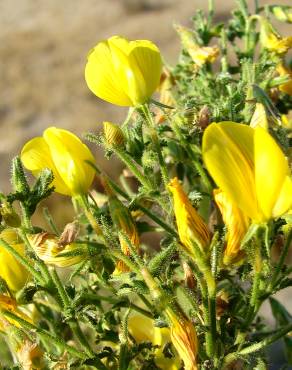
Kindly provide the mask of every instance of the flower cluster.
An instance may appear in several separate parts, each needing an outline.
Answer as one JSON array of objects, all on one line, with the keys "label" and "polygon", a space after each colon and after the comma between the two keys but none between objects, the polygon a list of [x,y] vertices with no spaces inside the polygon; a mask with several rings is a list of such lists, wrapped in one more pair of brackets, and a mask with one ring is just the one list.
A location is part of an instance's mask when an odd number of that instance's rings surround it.
[{"label": "flower cluster", "polygon": [[[13,355],[8,366],[18,365],[25,369],[69,368],[110,370],[143,369],[179,370],[228,369],[266,369],[266,359],[261,349],[284,336],[289,360],[289,335],[292,331],[290,315],[282,304],[271,296],[292,284],[286,259],[292,240],[291,122],[289,115],[292,109],[292,73],[285,58],[292,45],[292,37],[281,37],[272,26],[270,17],[274,16],[280,21],[291,22],[290,7],[273,6],[256,9],[256,14],[250,14],[246,2],[241,0],[232,20],[226,25],[214,23],[212,1],[207,16],[198,11],[194,18],[194,30],[175,25],[182,44],[182,51],[176,67],[163,66],[159,48],[149,40],[130,41],[118,35],[100,42],[89,52],[85,69],[85,80],[92,93],[97,97],[115,105],[129,107],[128,116],[122,124],[104,122],[101,133],[84,135],[88,141],[103,146],[107,158],[117,157],[125,166],[117,182],[102,169],[94,151],[72,132],[56,127],[48,127],[41,137],[31,138],[12,162],[12,193],[0,195],[0,329]],[[65,196],[64,202],[71,200],[73,205],[71,220],[62,231],[47,208],[43,209],[47,227],[41,228],[35,225],[34,212],[54,192]],[[268,333],[258,313],[262,303],[268,298],[279,328]],[[36,178],[32,183],[26,178],[25,168]],[[229,60],[231,48],[237,56],[237,62]]]}]

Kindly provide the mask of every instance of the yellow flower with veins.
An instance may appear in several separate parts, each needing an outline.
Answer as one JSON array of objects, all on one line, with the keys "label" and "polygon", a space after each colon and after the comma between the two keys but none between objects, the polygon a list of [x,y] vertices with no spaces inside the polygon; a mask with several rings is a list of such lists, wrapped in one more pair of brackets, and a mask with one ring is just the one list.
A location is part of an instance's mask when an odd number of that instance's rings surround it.
[{"label": "yellow flower with veins", "polygon": [[272,26],[266,19],[261,17],[260,41],[264,48],[277,54],[285,54],[292,46],[292,36],[282,38],[281,36],[276,33]]},{"label": "yellow flower with veins", "polygon": [[0,330],[5,332],[5,329],[11,325],[11,324],[17,327],[21,327],[20,326],[19,322],[10,318],[6,317],[5,318],[5,313],[1,312],[2,311],[7,311],[11,312],[20,318],[32,323],[32,319],[27,315],[19,308],[15,299],[6,295],[0,293]]},{"label": "yellow flower with veins", "polygon": [[290,79],[289,81],[279,86],[279,90],[291,96],[292,96],[292,70],[289,68],[285,67],[285,65],[281,63],[277,67],[277,71],[281,77],[286,75],[291,78]]},{"label": "yellow flower with veins", "polygon": [[201,250],[207,248],[210,242],[210,233],[204,221],[193,206],[187,196],[179,182],[177,178],[173,178],[169,183],[168,187],[171,192],[173,196],[174,210],[178,231],[179,236],[182,243],[188,253],[194,257],[193,248],[194,242],[198,245]]},{"label": "yellow flower with veins", "polygon": [[219,50],[218,46],[200,46],[195,42],[194,37],[191,30],[187,29],[187,28],[180,25],[175,25],[175,28],[179,35],[181,39],[183,46],[186,50],[192,59],[196,66],[201,67],[208,62],[211,63],[215,62],[219,54]]},{"label": "yellow flower with veins", "polygon": [[[23,288],[23,287],[28,280],[30,275],[26,268],[7,250],[4,247],[0,246],[0,275],[6,282],[9,288],[13,291],[17,291]],[[0,234],[0,239],[2,239],[14,249],[21,255],[24,256],[25,250],[24,245],[21,240],[13,229],[4,229]]]},{"label": "yellow flower with veins", "polygon": [[227,232],[226,236],[227,242],[224,252],[223,263],[227,265],[241,261],[243,253],[240,249],[240,244],[248,229],[250,222],[249,218],[239,209],[235,203],[231,201],[228,197],[223,191],[219,189],[214,189],[214,198],[217,205],[222,215],[223,220],[227,228]]},{"label": "yellow flower with veins", "polygon": [[88,147],[76,136],[72,133],[66,130],[53,127],[44,130],[43,137],[36,137],[26,143],[21,152],[21,159],[25,167],[31,171],[36,177],[43,169],[48,168],[52,170],[54,177],[53,183],[56,192],[66,195],[74,196],[86,193],[92,183],[95,172],[88,162],[94,163],[94,158]]},{"label": "yellow flower with veins", "polygon": [[172,309],[168,308],[165,311],[166,316],[170,322],[171,340],[173,344],[184,364],[184,370],[197,370],[197,363],[196,359],[198,351],[198,343],[196,331],[194,326],[191,321],[183,316],[177,316]]},{"label": "yellow flower with veins", "polygon": [[155,346],[160,346],[155,351],[155,363],[160,369],[165,370],[178,370],[180,367],[180,362],[177,356],[170,358],[165,357],[163,353],[163,349],[166,344],[171,341],[169,328],[159,328],[154,326],[154,322],[152,319],[145,316],[141,314],[136,313],[131,315],[128,320],[128,329],[130,333],[137,343],[144,342],[151,342]]},{"label": "yellow flower with veins", "polygon": [[113,36],[107,40],[99,42],[89,53],[85,71],[85,79],[90,90],[98,97],[113,104],[121,106],[136,106],[147,103],[159,84],[162,67],[161,55],[157,46],[150,41],[146,40],[140,40],[130,41],[125,38],[118,36]]},{"label": "yellow flower with veins", "polygon": [[36,254],[39,258],[49,265],[53,265],[59,267],[67,267],[72,266],[81,262],[87,257],[87,251],[86,244],[80,244],[70,243],[66,245],[62,245],[57,237],[53,234],[45,232],[40,232],[42,233],[28,235],[28,239]]},{"label": "yellow flower with veins", "polygon": [[223,122],[219,123],[212,123],[204,132],[202,148],[203,159],[209,172],[218,186],[234,204],[238,206],[242,212],[254,222],[257,223],[265,222],[270,219],[279,217],[290,210],[292,205],[292,181],[287,159],[278,145],[273,138],[267,131],[260,127],[254,129],[247,125],[230,122]]}]

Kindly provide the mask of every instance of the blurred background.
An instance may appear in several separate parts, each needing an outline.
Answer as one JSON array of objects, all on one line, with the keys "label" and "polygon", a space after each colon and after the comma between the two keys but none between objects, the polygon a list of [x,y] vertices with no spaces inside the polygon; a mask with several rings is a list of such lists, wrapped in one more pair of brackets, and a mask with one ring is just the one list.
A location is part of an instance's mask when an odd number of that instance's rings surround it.
[{"label": "blurred background", "polygon": [[[101,101],[88,90],[84,78],[84,68],[88,51],[100,40],[118,34],[134,39],[150,39],[158,45],[165,59],[171,64],[175,63],[180,49],[179,40],[173,28],[173,22],[181,23],[187,26],[191,24],[190,19],[198,8],[206,10],[208,0],[49,0],[0,0],[0,135],[1,139],[0,150],[0,191],[8,192],[10,188],[9,179],[11,159],[19,153],[24,143],[34,136],[41,135],[45,128],[52,125],[70,130],[79,135],[89,130],[96,132],[101,126],[102,121],[106,120],[118,123],[125,117],[126,110]],[[64,197],[54,196],[50,202],[53,213],[62,225],[67,221],[71,202]],[[229,16],[230,12],[236,5],[235,0],[215,0],[216,21],[225,21]],[[112,159],[108,161],[104,159],[102,153],[93,148],[100,166],[115,175],[119,173],[120,165]],[[280,24],[279,29],[284,35],[289,33],[288,25]],[[259,0],[260,5],[275,4],[277,0]],[[291,5],[291,0],[280,0],[281,5]],[[267,306],[264,312],[270,321],[269,309]],[[249,0],[249,3],[253,10],[254,0]]]}]

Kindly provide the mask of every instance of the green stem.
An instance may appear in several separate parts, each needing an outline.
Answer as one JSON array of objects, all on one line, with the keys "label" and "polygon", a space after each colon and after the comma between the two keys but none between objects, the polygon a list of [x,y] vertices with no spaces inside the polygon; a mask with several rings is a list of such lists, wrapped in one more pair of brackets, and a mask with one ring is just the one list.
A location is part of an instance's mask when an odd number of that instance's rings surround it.
[{"label": "green stem", "polygon": [[142,110],[147,121],[150,129],[151,131],[151,136],[154,146],[156,152],[158,157],[158,160],[160,167],[162,178],[165,188],[166,189],[168,189],[169,178],[168,171],[166,164],[164,160],[160,144],[159,139],[153,119],[152,115],[149,109],[149,106],[145,104],[146,105],[142,106]]},{"label": "green stem", "polygon": [[292,324],[289,324],[283,328],[273,335],[257,343],[256,343],[244,348],[238,352],[236,352],[229,354],[225,357],[224,362],[223,364],[224,368],[232,362],[237,359],[255,352],[259,351],[281,338],[287,334],[291,331],[292,331]]},{"label": "green stem", "polygon": [[[176,238],[178,238],[178,234],[176,232],[172,227],[167,224],[160,218],[147,208],[141,205],[140,205],[138,201],[136,204],[137,208],[144,212],[146,215],[159,225],[167,232],[171,234]],[[97,174],[102,174],[106,177],[108,182],[113,189],[125,199],[131,202],[131,198],[127,193],[123,191],[119,185],[112,180],[104,173],[98,168],[94,165],[93,168],[96,170]]]},{"label": "green stem", "polygon": [[[72,309],[70,298],[67,293],[54,267],[51,270],[51,275],[59,296],[62,302],[64,310],[70,312]],[[82,346],[84,350],[88,355],[90,357],[94,357],[95,355],[85,337],[82,331],[76,318],[72,317],[69,322],[68,322],[71,329],[74,334],[78,339],[79,342]]]},{"label": "green stem", "polygon": [[272,276],[271,281],[269,285],[269,291],[272,291],[274,288],[276,282],[284,264],[290,248],[292,241],[292,228],[291,228],[288,233],[285,244],[281,253],[281,254],[278,264],[277,262],[276,268]]},{"label": "green stem", "polygon": [[35,279],[43,285],[46,285],[46,282],[42,275],[38,271],[33,268],[26,258],[21,255],[3,239],[0,239],[0,246],[1,246],[7,250],[12,256],[31,273],[31,275],[33,275]]},{"label": "green stem", "polygon": [[75,356],[84,360],[85,360],[89,357],[86,354],[66,344],[63,340],[63,339],[56,337],[52,335],[48,332],[42,329],[37,327],[29,322],[21,318],[13,313],[9,311],[3,311],[3,314],[7,317],[19,323],[21,327],[25,329],[30,330],[37,334],[42,338],[54,344],[58,347],[63,349],[63,350],[68,352]]},{"label": "green stem", "polygon": [[186,139],[181,132],[181,131],[178,124],[174,121],[173,120],[172,125],[173,130],[181,142],[188,153],[190,153],[192,163],[199,174],[207,192],[210,194],[213,192],[213,187],[211,182],[209,179],[207,174],[200,161],[197,157],[197,153],[194,153],[192,147],[191,147]]},{"label": "green stem", "polygon": [[136,164],[130,156],[123,150],[117,147],[113,147],[112,149],[113,149],[115,153],[121,160],[130,170],[138,180],[146,189],[150,190],[152,189],[152,185],[150,181],[146,178],[138,168]]}]

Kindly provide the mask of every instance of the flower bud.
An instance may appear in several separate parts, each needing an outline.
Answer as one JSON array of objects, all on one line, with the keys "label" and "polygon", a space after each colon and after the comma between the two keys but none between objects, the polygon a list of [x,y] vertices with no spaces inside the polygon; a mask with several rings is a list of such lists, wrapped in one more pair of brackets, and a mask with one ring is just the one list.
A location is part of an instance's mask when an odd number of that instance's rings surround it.
[{"label": "flower bud", "polygon": [[241,242],[247,231],[250,223],[249,219],[229,198],[224,192],[219,189],[214,190],[214,195],[215,201],[222,215],[223,220],[227,228],[227,232],[226,237],[227,243],[225,247],[223,261],[225,265],[227,265],[240,262],[243,256],[243,251],[240,250],[240,246]]},{"label": "flower bud", "polygon": [[260,38],[261,43],[264,48],[279,55],[287,53],[287,52],[292,46],[292,38],[291,36],[282,38],[273,28],[271,24],[269,23],[267,19],[261,17],[261,21]]},{"label": "flower bud", "polygon": [[105,141],[108,146],[121,146],[123,145],[125,140],[123,132],[119,126],[113,123],[104,120],[103,124],[103,128]]},{"label": "flower bud", "polygon": [[169,307],[165,311],[166,316],[170,323],[171,336],[171,340],[173,344],[184,364],[184,370],[197,370],[197,364],[196,360],[198,349],[198,342],[197,338],[196,331],[191,321],[183,316],[178,317]]},{"label": "flower bud", "polygon": [[[13,291],[17,291],[23,288],[25,284],[29,279],[30,274],[22,264],[7,250],[2,246],[0,246],[0,275],[6,282],[9,288]],[[3,230],[0,234],[0,239],[1,239],[8,244],[17,251],[20,255],[24,256],[25,252],[25,248],[22,242],[15,231],[7,228]]]},{"label": "flower bud", "polygon": [[199,114],[196,123],[203,131],[209,124],[210,122],[210,111],[207,105],[204,105],[199,112]]},{"label": "flower bud", "polygon": [[194,290],[196,287],[196,281],[195,281],[193,273],[189,265],[186,261],[183,262],[184,278],[185,284],[189,289]]},{"label": "flower bud", "polygon": [[9,203],[5,202],[1,205],[0,212],[0,213],[6,225],[10,227],[19,227],[21,223],[21,220],[19,216],[14,209]]},{"label": "flower bud", "polygon": [[188,254],[195,258],[194,251],[194,242],[203,252],[208,247],[211,238],[210,233],[204,221],[192,205],[186,194],[180,184],[177,178],[173,178],[169,183],[168,187],[171,192],[173,196],[174,206],[174,211],[180,240]]},{"label": "flower bud", "polygon": [[[129,210],[113,193],[105,181],[105,187],[107,192],[109,196],[108,202],[111,216],[114,224],[119,232],[119,239],[122,252],[129,257],[131,254],[127,241],[124,236],[123,233],[128,237],[132,245],[138,250],[140,242],[138,232],[134,221]],[[123,261],[118,261],[115,268],[114,274],[118,274],[124,272],[128,272],[129,268],[125,264]]]},{"label": "flower bud", "polygon": [[74,265],[83,261],[87,256],[87,250],[85,245],[71,243],[64,246],[60,245],[59,239],[53,234],[50,234],[46,232],[41,232],[43,233],[34,234],[27,236],[37,256],[47,264],[52,265],[59,267],[68,267]]},{"label": "flower bud", "polygon": [[79,231],[79,225],[78,221],[74,221],[66,225],[59,239],[59,245],[63,247],[64,247],[69,244],[73,243],[76,239],[78,235]]},{"label": "flower bud", "polygon": [[272,10],[272,12],[276,18],[278,20],[284,22],[292,23],[292,7],[288,6],[273,6],[271,10]]},{"label": "flower bud", "polygon": [[208,62],[213,63],[219,55],[219,50],[218,46],[208,46],[202,47],[196,44],[192,31],[180,25],[175,25],[175,28],[179,35],[183,46],[189,54],[196,66],[201,67]]},{"label": "flower bud", "polygon": [[229,297],[227,292],[223,290],[219,291],[216,297],[216,315],[217,319],[221,317],[226,311],[228,307],[229,301]]}]

